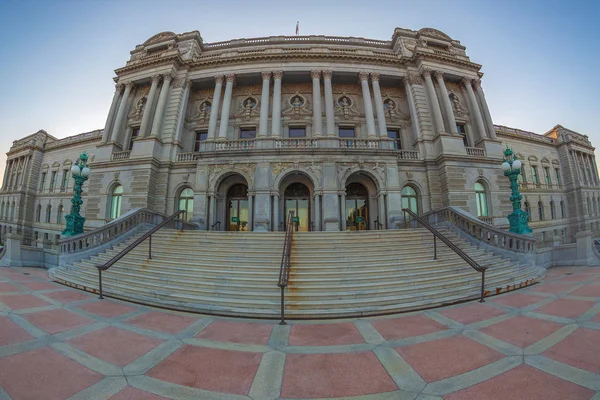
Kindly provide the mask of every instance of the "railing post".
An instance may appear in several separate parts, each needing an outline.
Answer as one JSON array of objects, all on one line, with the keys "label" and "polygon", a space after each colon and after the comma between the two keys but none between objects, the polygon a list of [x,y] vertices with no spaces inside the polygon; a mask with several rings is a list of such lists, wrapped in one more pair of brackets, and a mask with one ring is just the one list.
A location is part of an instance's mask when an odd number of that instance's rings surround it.
[{"label": "railing post", "polygon": [[434,258],[432,259],[437,260],[437,242],[435,234],[433,235],[434,241]]},{"label": "railing post", "polygon": [[481,292],[481,297],[479,302],[481,303],[486,301],[484,299],[484,295],[485,277],[485,268],[482,272]]},{"label": "railing post", "polygon": [[152,235],[150,235],[149,238],[149,254],[148,259],[152,259],[152,255],[151,251],[152,245]]},{"label": "railing post", "polygon": [[406,211],[403,211],[404,215],[404,228],[407,229],[407,215]]},{"label": "railing post", "polygon": [[287,325],[287,323],[285,321],[285,316],[284,309],[285,311],[284,296],[284,286],[282,286],[280,287],[281,291],[281,320],[279,324],[280,325]]},{"label": "railing post", "polygon": [[99,299],[103,299],[102,279],[102,269],[100,268],[98,268],[99,278]]}]

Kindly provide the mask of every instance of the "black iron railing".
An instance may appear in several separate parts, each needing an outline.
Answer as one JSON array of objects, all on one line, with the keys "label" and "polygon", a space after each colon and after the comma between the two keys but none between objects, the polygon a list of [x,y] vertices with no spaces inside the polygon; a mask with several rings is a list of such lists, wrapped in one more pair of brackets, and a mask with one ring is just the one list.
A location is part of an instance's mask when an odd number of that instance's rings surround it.
[{"label": "black iron railing", "polygon": [[147,232],[143,234],[133,242],[126,247],[108,261],[102,265],[97,265],[99,284],[99,299],[103,299],[102,278],[102,271],[106,271],[108,269],[123,257],[147,239],[149,239],[148,244],[148,259],[152,259],[152,235],[165,226],[171,224],[176,228],[179,227],[182,229],[189,224],[177,218],[186,211],[180,210],[165,219],[160,223]]},{"label": "black iron railing", "polygon": [[[485,272],[487,268],[480,265],[467,254],[437,230],[424,219],[409,209],[403,209],[404,215],[404,224],[406,229],[409,223],[414,221],[419,223],[433,234],[434,242],[434,255],[433,259],[437,260],[437,239],[439,239],[464,260],[474,269],[481,274],[481,289],[480,302],[484,302]],[[407,219],[407,214],[412,218],[411,222]]]},{"label": "black iron railing", "polygon": [[220,232],[220,228],[221,222],[220,221],[216,221],[213,225],[210,226],[210,230],[215,230],[215,229],[216,226],[218,226],[218,228],[216,230],[219,230]]},{"label": "black iron railing", "polygon": [[288,215],[282,258],[280,269],[278,285],[281,291],[281,318],[280,325],[286,325],[285,318],[285,288],[287,287],[289,280],[289,276],[291,264],[291,251],[294,228],[294,210],[290,210]]}]

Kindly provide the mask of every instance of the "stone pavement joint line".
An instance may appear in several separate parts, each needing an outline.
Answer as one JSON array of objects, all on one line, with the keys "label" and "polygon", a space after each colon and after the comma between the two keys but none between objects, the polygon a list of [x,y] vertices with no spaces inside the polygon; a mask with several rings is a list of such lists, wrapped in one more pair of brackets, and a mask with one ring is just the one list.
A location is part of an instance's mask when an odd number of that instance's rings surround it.
[{"label": "stone pavement joint line", "polygon": [[469,400],[490,399],[565,400],[600,400],[600,267],[568,267],[549,270],[544,283],[488,299],[484,304],[474,302],[392,316],[324,321],[294,321],[283,327],[271,321],[224,318],[170,311],[110,299],[98,300],[97,296],[55,284],[48,279],[46,271],[32,268],[0,268],[0,400],[37,399],[53,400],[138,399],[276,400],[281,399],[410,400]]}]

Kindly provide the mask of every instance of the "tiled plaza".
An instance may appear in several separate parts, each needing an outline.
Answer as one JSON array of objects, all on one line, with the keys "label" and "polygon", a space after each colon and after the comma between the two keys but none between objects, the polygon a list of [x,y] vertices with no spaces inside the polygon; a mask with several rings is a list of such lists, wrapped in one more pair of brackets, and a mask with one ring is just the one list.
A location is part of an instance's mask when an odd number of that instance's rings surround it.
[{"label": "tiled plaza", "polygon": [[29,268],[0,268],[0,399],[83,399],[231,399],[259,399],[348,398],[366,400],[416,399],[479,400],[493,399],[554,400],[600,400],[600,267],[552,268],[543,284],[489,299],[483,304],[473,302],[426,311],[385,317],[328,321],[295,322],[283,327],[274,322],[225,318],[171,312],[109,299],[100,300],[94,295],[73,290],[49,281],[46,270]]}]

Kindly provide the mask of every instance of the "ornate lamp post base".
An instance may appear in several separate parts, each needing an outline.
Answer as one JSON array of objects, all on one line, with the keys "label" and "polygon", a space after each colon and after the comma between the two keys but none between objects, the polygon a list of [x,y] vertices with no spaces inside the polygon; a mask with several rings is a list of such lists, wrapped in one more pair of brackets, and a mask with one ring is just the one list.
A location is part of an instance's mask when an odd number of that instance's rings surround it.
[{"label": "ornate lamp post base", "polygon": [[84,232],[83,228],[86,218],[79,215],[69,214],[65,216],[66,222],[66,228],[62,232],[62,236],[73,236]]},{"label": "ornate lamp post base", "polygon": [[73,179],[75,180],[74,193],[71,203],[72,205],[70,214],[65,216],[66,223],[66,227],[62,232],[62,236],[72,236],[83,233],[83,228],[86,218],[80,215],[80,208],[83,203],[82,196],[84,182],[88,180],[90,170],[87,164],[88,157],[86,152],[84,151],[71,169]]},{"label": "ornate lamp post base", "polygon": [[514,233],[521,234],[527,234],[532,233],[532,229],[528,225],[528,213],[521,209],[517,209],[507,216],[510,226],[509,231]]},{"label": "ornate lamp post base", "polygon": [[529,214],[521,209],[521,204],[522,196],[519,191],[518,175],[521,173],[521,163],[514,154],[512,150],[508,146],[504,152],[504,160],[502,167],[505,176],[509,178],[511,190],[511,194],[510,201],[512,202],[513,212],[507,216],[510,225],[509,230],[510,232],[518,234],[527,234],[532,233],[532,229],[528,225],[528,220]]}]

